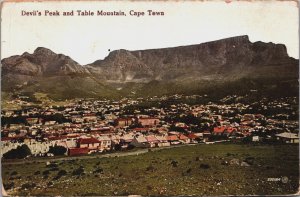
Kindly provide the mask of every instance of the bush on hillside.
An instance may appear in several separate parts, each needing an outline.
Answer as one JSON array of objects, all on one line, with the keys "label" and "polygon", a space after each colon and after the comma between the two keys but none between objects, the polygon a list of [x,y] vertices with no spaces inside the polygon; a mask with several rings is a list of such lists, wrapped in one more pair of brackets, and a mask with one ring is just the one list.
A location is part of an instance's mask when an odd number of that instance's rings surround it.
[{"label": "bush on hillside", "polygon": [[25,158],[30,155],[31,155],[31,152],[28,146],[24,144],[21,146],[19,146],[15,149],[13,149],[9,151],[2,155],[6,159],[21,159]]}]

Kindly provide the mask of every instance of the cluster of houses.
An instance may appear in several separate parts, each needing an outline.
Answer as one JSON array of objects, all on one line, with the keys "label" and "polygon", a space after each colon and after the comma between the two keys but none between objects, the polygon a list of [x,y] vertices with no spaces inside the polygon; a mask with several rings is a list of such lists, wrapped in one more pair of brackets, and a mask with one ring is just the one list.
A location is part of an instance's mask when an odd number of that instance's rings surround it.
[{"label": "cluster of houses", "polygon": [[[287,98],[271,101],[261,101],[251,104],[244,104],[240,102],[234,102],[230,104],[222,103],[190,104],[174,101],[182,99],[183,95],[175,95],[170,98],[166,97],[142,99],[123,99],[118,101],[102,100],[75,100],[64,106],[47,106],[41,107],[27,106],[20,110],[2,110],[1,149],[3,154],[23,144],[29,145],[32,155],[38,156],[47,155],[50,147],[61,146],[65,147],[68,155],[76,155],[126,149],[133,147],[147,148],[171,146],[180,144],[203,143],[221,139],[233,140],[247,138],[254,142],[274,139],[286,143],[299,143],[298,134],[298,119],[291,117],[297,113],[297,98]],[[150,107],[141,105],[146,102],[154,103],[167,101],[171,98],[173,103],[158,107],[154,105]]]}]

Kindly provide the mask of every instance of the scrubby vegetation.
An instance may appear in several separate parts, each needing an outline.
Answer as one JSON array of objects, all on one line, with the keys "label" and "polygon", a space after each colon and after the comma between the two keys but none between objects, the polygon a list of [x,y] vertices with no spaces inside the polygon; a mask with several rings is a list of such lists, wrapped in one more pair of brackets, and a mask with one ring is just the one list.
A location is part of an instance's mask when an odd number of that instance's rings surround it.
[{"label": "scrubby vegetation", "polygon": [[[41,196],[47,195],[52,196],[58,195],[75,196],[82,196],[87,195],[100,196],[104,195],[109,196],[137,194],[144,195],[164,196],[189,195],[242,195],[255,194],[260,195],[273,194],[279,195],[295,193],[298,189],[299,179],[298,166],[299,162],[297,145],[268,145],[234,144],[213,144],[211,145],[198,145],[151,151],[144,154],[120,157],[85,159],[77,159],[70,161],[49,162],[45,165],[46,161],[29,163],[24,165],[3,163],[3,182],[9,194],[22,196],[26,195]],[[288,182],[276,181],[268,181],[268,178],[280,178],[287,177]],[[28,179],[28,175],[35,178]],[[54,167],[55,171],[51,171]]]}]

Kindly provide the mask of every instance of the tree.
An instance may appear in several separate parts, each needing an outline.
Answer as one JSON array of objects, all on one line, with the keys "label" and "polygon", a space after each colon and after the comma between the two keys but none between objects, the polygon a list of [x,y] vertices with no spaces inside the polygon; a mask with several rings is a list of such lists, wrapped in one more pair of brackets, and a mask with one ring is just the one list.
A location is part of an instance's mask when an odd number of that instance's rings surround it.
[{"label": "tree", "polygon": [[64,155],[66,153],[67,149],[65,147],[61,146],[53,146],[55,147],[50,147],[49,151],[47,152],[50,153],[51,153],[55,155],[55,156],[58,155]]},{"label": "tree", "polygon": [[209,141],[215,141],[222,140],[226,140],[229,138],[225,135],[212,135],[209,137]]},{"label": "tree", "polygon": [[171,125],[170,127],[170,131],[176,131],[182,133],[187,133],[185,129],[181,127],[176,127],[175,125]]},{"label": "tree", "polygon": [[31,152],[28,146],[24,144],[21,146],[19,146],[15,149],[13,149],[2,155],[6,159],[22,159],[28,156],[29,155],[31,155]]},{"label": "tree", "polygon": [[121,151],[122,149],[122,145],[120,144],[116,144],[115,147],[116,152],[117,151]]}]

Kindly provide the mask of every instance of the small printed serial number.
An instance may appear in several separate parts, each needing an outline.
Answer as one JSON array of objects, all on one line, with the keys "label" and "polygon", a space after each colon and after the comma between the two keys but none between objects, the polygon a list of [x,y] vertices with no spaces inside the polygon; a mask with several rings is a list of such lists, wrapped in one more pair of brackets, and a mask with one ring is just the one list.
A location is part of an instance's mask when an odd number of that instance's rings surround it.
[{"label": "small printed serial number", "polygon": [[287,183],[288,181],[288,177],[284,176],[285,177],[277,178],[268,178],[267,181],[273,182],[277,182],[281,181],[283,183]]},{"label": "small printed serial number", "polygon": [[281,178],[268,178],[267,181],[273,181],[271,182],[281,181]]}]

